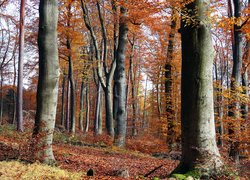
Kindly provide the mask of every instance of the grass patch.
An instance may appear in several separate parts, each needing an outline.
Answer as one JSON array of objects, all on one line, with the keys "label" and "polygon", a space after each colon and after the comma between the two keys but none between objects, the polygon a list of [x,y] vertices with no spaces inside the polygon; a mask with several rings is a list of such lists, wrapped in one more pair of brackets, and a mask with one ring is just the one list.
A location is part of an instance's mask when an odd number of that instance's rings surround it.
[{"label": "grass patch", "polygon": [[61,179],[69,180],[78,179],[82,179],[83,175],[82,173],[74,173],[66,171],[56,167],[52,167],[38,163],[28,164],[24,164],[20,162],[16,161],[11,161],[9,162],[3,161],[1,162],[0,163],[0,179],[19,179],[26,180],[47,179],[54,179],[58,180]]}]

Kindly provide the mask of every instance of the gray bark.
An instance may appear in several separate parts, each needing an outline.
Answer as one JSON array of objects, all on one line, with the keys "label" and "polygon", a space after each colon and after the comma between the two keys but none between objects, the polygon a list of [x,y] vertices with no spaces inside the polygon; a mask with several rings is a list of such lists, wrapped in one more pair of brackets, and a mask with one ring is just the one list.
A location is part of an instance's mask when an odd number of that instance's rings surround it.
[{"label": "gray bark", "polygon": [[86,121],[85,128],[85,132],[88,132],[89,130],[89,120],[90,106],[89,91],[89,84],[87,84],[86,91]]},{"label": "gray bark", "polygon": [[66,77],[64,73],[63,76],[62,88],[61,103],[61,126],[63,126],[64,128],[65,124],[65,107],[64,109],[65,105],[64,107],[65,102],[64,104],[65,99],[64,101],[65,97],[65,85]]},{"label": "gray bark", "polygon": [[115,145],[119,147],[124,147],[125,145],[126,129],[127,125],[126,116],[126,84],[125,63],[126,54],[127,38],[128,33],[127,16],[127,11],[122,5],[120,9],[121,13],[120,15],[119,30],[119,35],[117,53],[116,58],[117,64],[116,62],[116,67],[114,79],[114,84],[115,88],[117,91],[117,97],[115,97],[115,100],[118,107],[116,116],[116,120],[115,118],[117,124],[115,138]]},{"label": "gray bark", "polygon": [[84,83],[84,82],[83,78],[81,83],[80,98],[80,106],[79,121],[79,125],[80,131],[83,131],[84,127],[83,126],[83,118],[84,104],[84,94],[86,87]]},{"label": "gray bark", "polygon": [[[181,91],[182,109],[181,113],[182,117],[181,119],[182,131],[182,156],[181,161],[175,172],[185,173],[186,172],[195,169],[199,169],[206,172],[210,175],[219,171],[222,165],[222,163],[216,143],[216,137],[214,119],[213,94],[213,87],[212,72],[214,52],[212,41],[210,25],[206,19],[206,13],[209,7],[209,0],[196,0],[185,5],[186,11],[182,13],[188,12],[188,16],[192,18],[191,24],[181,20],[182,59],[182,78],[181,82],[182,84]],[[196,12],[197,10],[197,14],[193,14]]]},{"label": "gray bark", "polygon": [[101,120],[102,121],[101,117],[102,117],[101,113],[101,109],[102,93],[101,86],[100,82],[98,82],[97,87],[97,94],[96,105],[95,114],[94,127],[94,131],[96,135],[101,134],[102,132],[102,124]]},{"label": "gray bark", "polygon": [[19,52],[18,71],[18,76],[17,95],[17,108],[16,112],[17,120],[17,130],[22,132],[23,130],[24,132],[23,121],[23,67],[24,49],[24,32],[25,28],[24,27],[25,9],[25,0],[21,0],[20,17],[20,26],[19,30],[20,35],[19,36]]},{"label": "gray bark", "polygon": [[35,121],[35,125],[33,133],[34,140],[35,158],[47,164],[54,164],[55,160],[52,148],[53,134],[55,123],[56,112],[58,91],[59,69],[58,57],[57,34],[58,10],[58,4],[57,0],[41,0],[39,7],[39,18],[40,16],[39,25],[38,41],[39,53],[39,76],[37,94],[37,105]]}]

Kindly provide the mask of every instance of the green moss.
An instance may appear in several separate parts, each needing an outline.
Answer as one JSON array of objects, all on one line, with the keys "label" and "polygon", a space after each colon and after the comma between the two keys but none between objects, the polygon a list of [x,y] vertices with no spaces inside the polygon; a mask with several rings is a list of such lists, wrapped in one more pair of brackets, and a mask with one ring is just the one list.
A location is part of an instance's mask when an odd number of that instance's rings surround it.
[{"label": "green moss", "polygon": [[187,177],[183,174],[171,174],[173,175],[170,175],[178,180],[185,180]]},{"label": "green moss", "polygon": [[190,176],[194,178],[199,179],[201,176],[201,174],[199,170],[193,170],[191,171],[190,171],[186,173],[185,174],[186,177]]}]

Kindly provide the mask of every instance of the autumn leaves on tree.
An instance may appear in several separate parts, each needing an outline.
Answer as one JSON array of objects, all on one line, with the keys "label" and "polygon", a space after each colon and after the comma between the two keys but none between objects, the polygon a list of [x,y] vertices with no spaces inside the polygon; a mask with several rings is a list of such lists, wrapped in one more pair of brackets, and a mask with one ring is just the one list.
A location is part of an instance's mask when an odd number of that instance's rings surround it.
[{"label": "autumn leaves on tree", "polygon": [[[36,110],[33,134],[35,157],[45,163],[54,165],[55,161],[52,148],[53,140],[53,134],[55,127],[74,136],[93,133],[97,137],[107,138],[115,146],[125,148],[127,139],[136,137],[146,141],[145,137],[150,136],[164,140],[169,151],[182,151],[182,157],[179,165],[174,172],[183,173],[197,169],[209,176],[218,173],[224,165],[218,148],[226,148],[231,156],[238,162],[243,151],[247,156],[247,148],[249,128],[248,115],[249,93],[248,77],[249,57],[249,3],[236,0],[227,2],[202,0],[184,1],[166,1],[162,2],[154,1],[128,0],[63,0],[59,2],[55,0],[40,0],[39,7],[38,45],[34,40],[38,31],[32,27],[37,21],[28,22],[26,28],[27,34],[24,38],[24,0],[21,5],[19,28],[20,35],[15,34],[9,16],[0,13],[0,28],[1,87],[1,120],[3,124],[3,116],[7,116],[4,103],[9,101],[4,83],[8,83],[6,79],[7,67],[12,67],[9,74],[13,71],[14,78],[12,88],[15,93],[16,79],[16,65],[15,56],[18,45],[17,37],[19,36],[19,59],[17,95],[11,99],[18,100],[10,103],[9,107],[13,109],[12,117],[16,115],[13,123],[17,122],[17,129],[23,132],[22,110]],[[26,105],[22,101],[32,96],[22,97],[22,75],[24,51],[24,40],[28,48],[39,52],[38,69],[34,65],[29,74],[35,74],[29,86],[23,91],[35,95],[34,85],[38,82],[36,104]],[[3,1],[0,5],[0,9],[8,7],[7,1]],[[11,43],[11,38],[17,43]],[[29,6],[26,13],[30,13]],[[24,70],[28,70],[25,63]]]}]

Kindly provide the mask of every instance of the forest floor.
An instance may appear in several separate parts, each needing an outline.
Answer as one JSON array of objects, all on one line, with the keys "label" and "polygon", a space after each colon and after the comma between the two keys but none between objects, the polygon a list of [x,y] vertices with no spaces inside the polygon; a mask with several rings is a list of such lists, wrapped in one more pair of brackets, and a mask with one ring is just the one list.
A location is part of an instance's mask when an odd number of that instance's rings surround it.
[{"label": "forest floor", "polygon": [[[57,161],[57,168],[59,168],[73,174],[63,176],[62,178],[57,174],[57,169],[52,176],[47,172],[52,172],[52,170],[40,170],[47,178],[46,179],[117,179],[123,179],[129,174],[129,179],[167,179],[168,174],[175,168],[178,163],[179,152],[168,153],[163,140],[153,141],[148,138],[146,139],[129,139],[127,143],[127,149],[121,149],[113,146],[109,146],[109,142],[102,138],[85,138],[88,136],[72,136],[62,133],[55,133],[55,142],[53,146],[55,157]],[[28,156],[27,152],[30,147],[26,146],[29,141],[30,132],[18,133],[12,128],[6,127],[0,129],[0,160],[3,161],[12,162],[18,158],[18,162],[27,162],[21,165],[14,163],[15,164],[4,165],[0,163],[0,179],[23,179],[28,176],[26,179],[33,179],[26,173],[30,171],[34,172],[34,168],[37,169],[37,164],[30,169],[27,156]],[[94,176],[90,177],[86,176],[86,172],[90,169],[94,170]],[[21,166],[28,166],[18,174],[14,174],[17,172],[12,172],[15,165],[14,171],[20,171]],[[249,174],[245,173],[242,177],[241,179],[246,179]],[[32,177],[36,177],[33,172]],[[248,168],[243,171],[248,171]],[[10,166],[12,168],[6,168]],[[40,166],[38,169],[42,169]],[[44,179],[40,177],[39,179]]]}]

